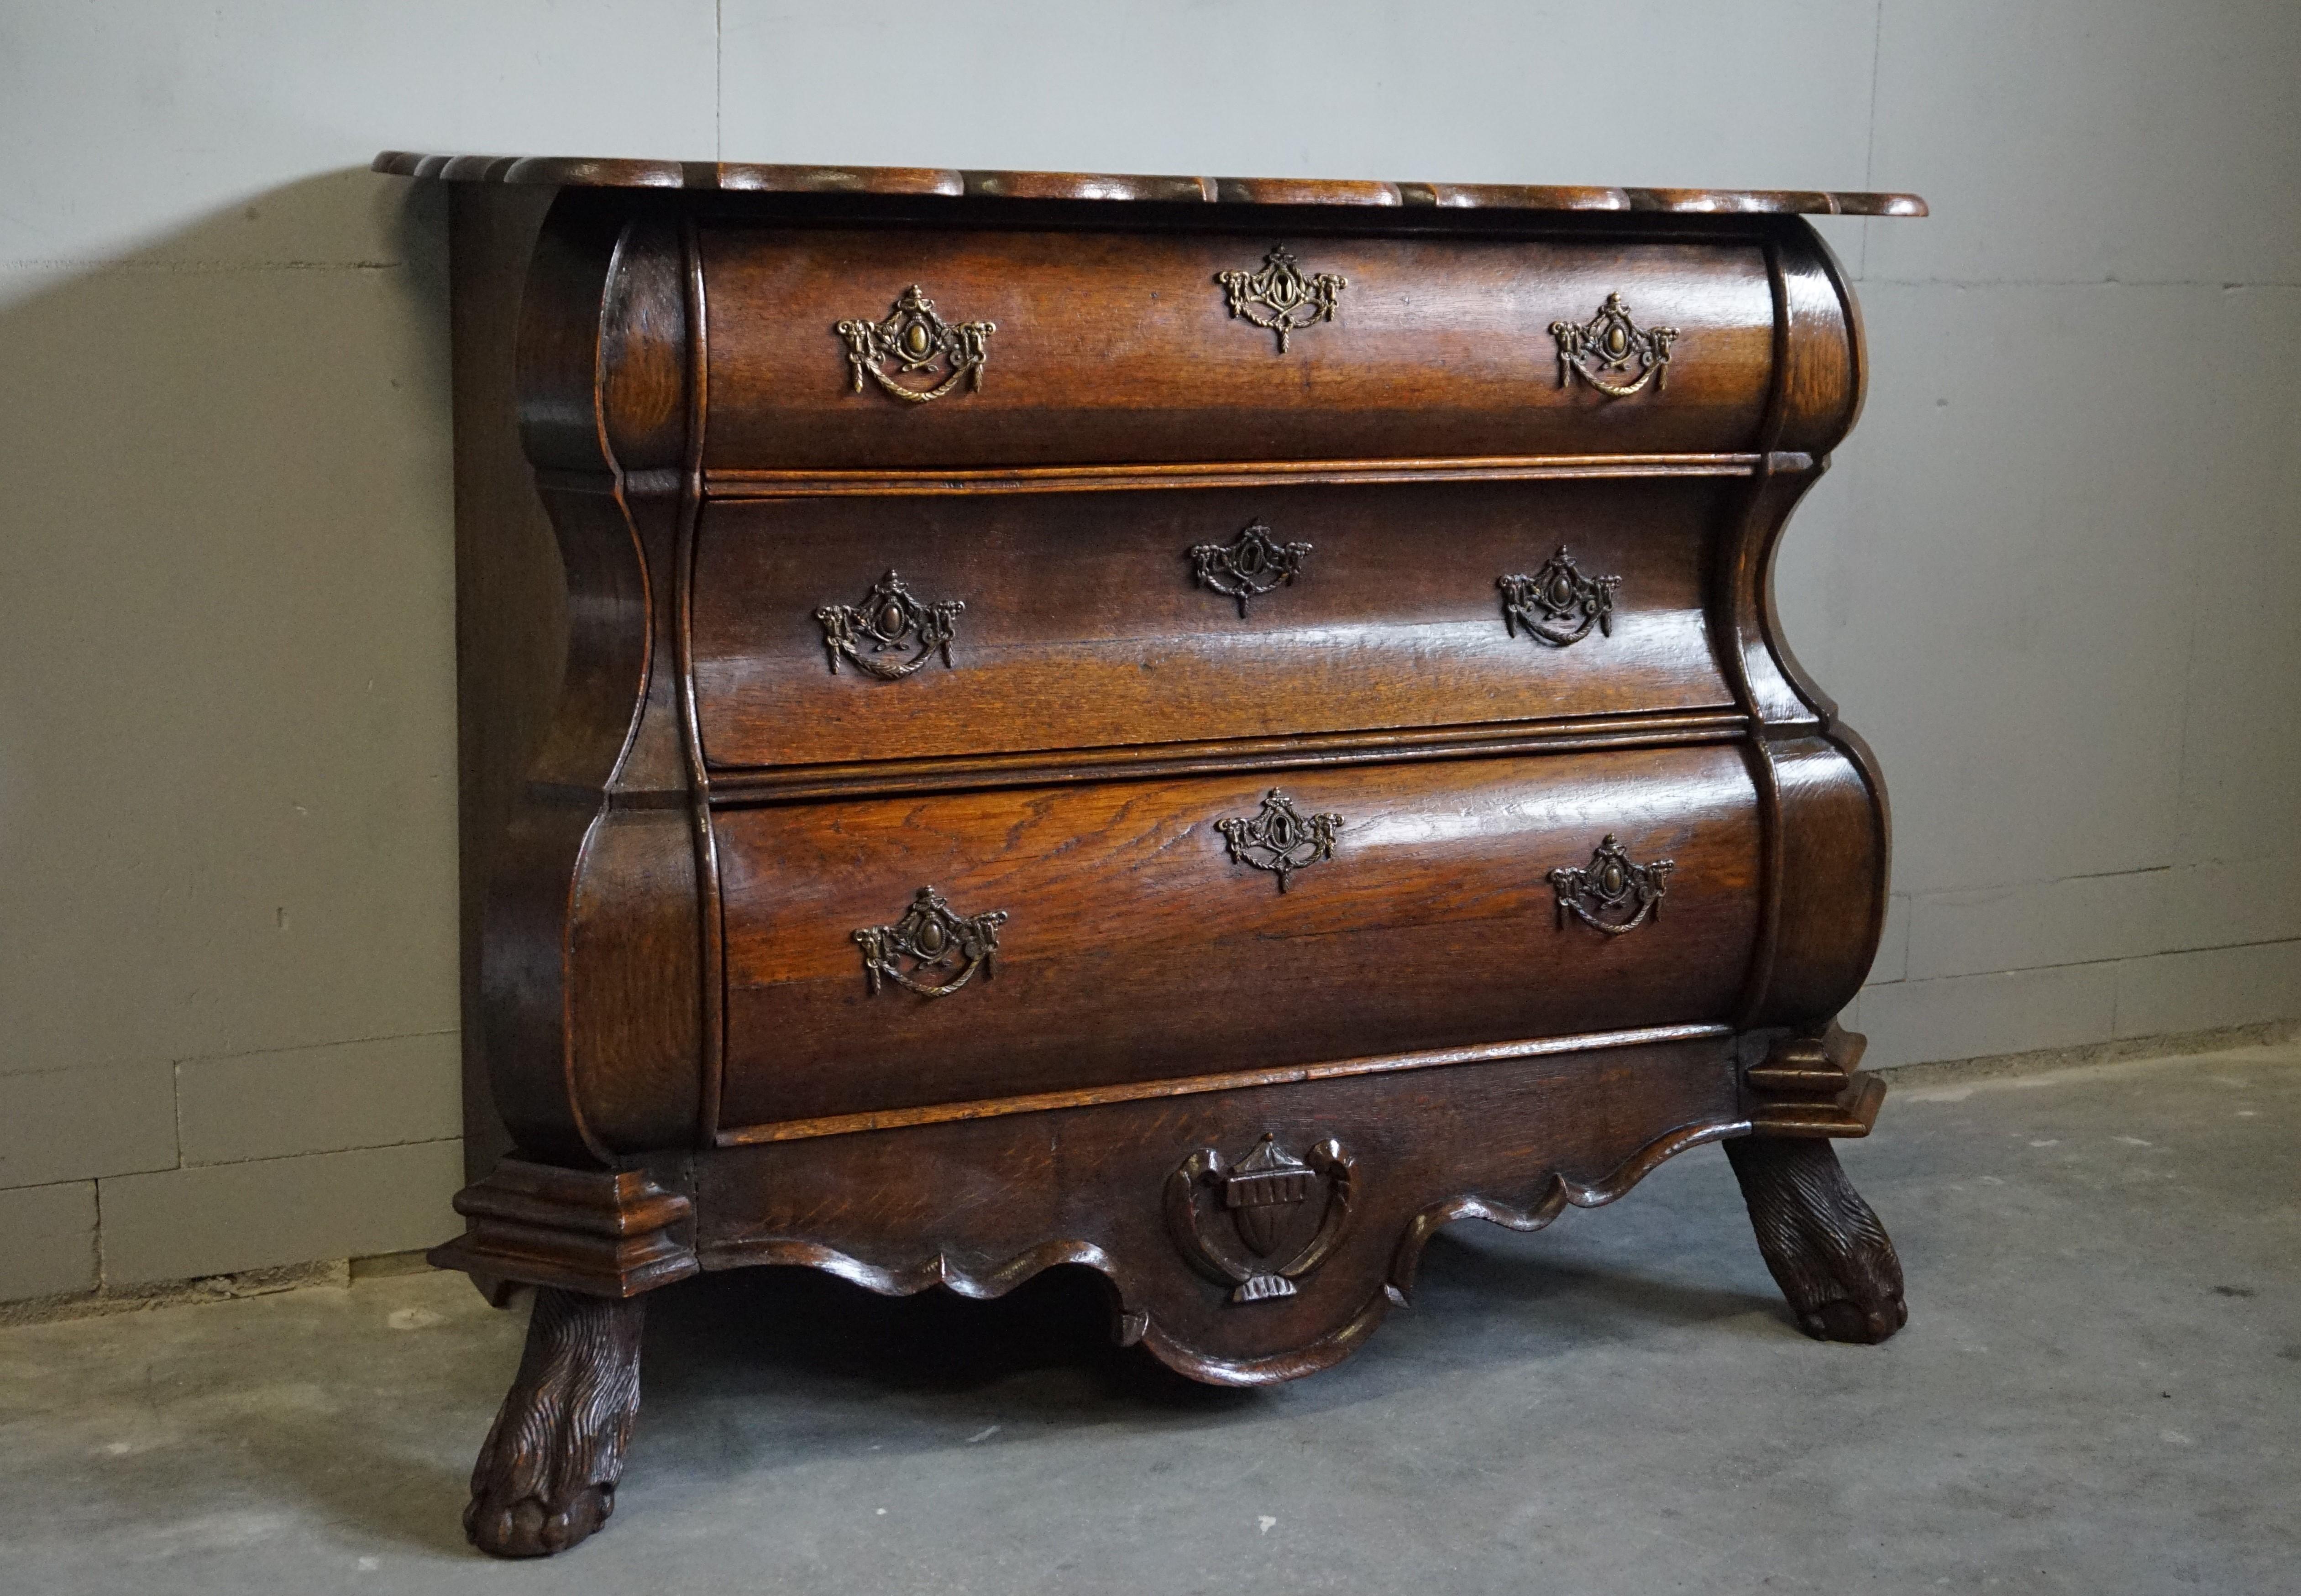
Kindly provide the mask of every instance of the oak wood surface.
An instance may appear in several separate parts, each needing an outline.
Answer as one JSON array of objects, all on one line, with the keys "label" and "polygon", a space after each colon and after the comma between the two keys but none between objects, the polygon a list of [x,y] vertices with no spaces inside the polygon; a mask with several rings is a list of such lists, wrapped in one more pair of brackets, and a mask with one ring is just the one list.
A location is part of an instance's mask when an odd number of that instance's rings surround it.
[{"label": "oak wood surface", "polygon": [[1908,1315],[1899,1258],[1874,1212],[1852,1186],[1828,1141],[1753,1136],[1728,1143],[1728,1157],[1743,1191],[1762,1254],[1807,1334],[1820,1340],[1874,1343],[1888,1339],[1906,1324]]},{"label": "oak wood surface", "polygon": [[[693,647],[702,745],[715,767],[741,767],[1119,745],[1731,707],[1706,630],[1702,553],[1728,504],[1727,484],[1702,479],[1549,484],[1431,484],[1127,495],[908,497],[893,505],[854,497],[710,505],[698,534]],[[855,603],[891,570],[923,601],[964,601],[948,668],[938,658],[900,681],[878,680],[853,663],[831,670],[817,607]],[[1536,572],[1562,547],[1585,574],[1620,577],[1610,625],[1563,648],[1547,645],[1506,625],[1500,577]],[[1295,580],[1239,605],[1195,578],[1189,551],[1200,544],[1228,545],[1251,523],[1311,547]]]},{"label": "oak wood surface", "polygon": [[[699,239],[712,307],[706,466],[833,468],[1566,453],[1731,451],[1748,447],[1760,425],[1772,359],[1771,305],[1764,255],[1754,237],[1737,245],[1653,242],[1629,251],[1615,241],[1315,237],[713,226]],[[837,323],[882,318],[909,284],[921,285],[945,320],[993,322],[980,385],[916,405],[853,384]],[[1674,326],[1680,334],[1666,378],[1634,404],[1614,403],[1586,383],[1562,384],[1550,323],[1588,321],[1618,291],[1641,327]],[[1257,270],[1276,244],[1292,245],[1302,270],[1345,276],[1334,320],[1293,332],[1283,355],[1274,334],[1230,313],[1218,272]]]},{"label": "oak wood surface", "polygon": [[1695,454],[1390,457],[1385,459],[1185,462],[1133,464],[868,471],[717,469],[704,473],[703,489],[715,502],[853,493],[886,497],[1224,488],[1267,489],[1315,485],[1363,486],[1468,481],[1544,481],[1585,478],[1745,477],[1766,469],[1801,472],[1813,468],[1812,456],[1790,451],[1770,457],[1745,452]]},{"label": "oak wood surface", "polygon": [[[1283,893],[1272,873],[1232,861],[1216,821],[1255,815],[1268,783],[1234,777],[732,811],[717,825],[727,941],[728,1035],[721,1126],[1437,1046],[1726,1018],[1741,987],[1753,939],[1758,848],[1745,765],[1733,748],[1707,748],[1306,772],[1284,786],[1299,811],[1343,816],[1334,857],[1297,871]],[[996,975],[941,999],[868,988],[852,931],[896,921],[921,886],[938,888],[958,915],[1005,911]],[[1560,916],[1548,870],[1582,865],[1610,832],[1641,863],[1675,859],[1663,912],[1634,932],[1611,937]]]},{"label": "oak wood surface", "polygon": [[710,802],[720,808],[757,803],[1253,771],[1272,773],[1485,756],[1693,745],[1747,740],[1753,723],[1736,709],[1400,728],[1393,731],[1299,731],[1273,736],[991,754],[838,762],[802,766],[718,769],[711,776]]},{"label": "oak wood surface", "polygon": [[[1446,1220],[1471,1216],[1532,1230],[1566,1207],[1611,1201],[1668,1154],[1746,1128],[1735,1103],[1730,1047],[1700,1040],[1423,1072],[983,1120],[727,1150],[695,1166],[699,1260],[708,1269],[760,1263],[810,1263],[883,1292],[943,1285],[973,1296],[997,1295],[1056,1262],[1086,1263],[1114,1281],[1121,1337],[1142,1340],[1161,1359],[1199,1378],[1243,1385],[1305,1374],[1346,1356],[1411,1287],[1421,1244]],[[1167,1235],[1160,1193],[1175,1169],[1201,1146],[1240,1157],[1267,1132],[1291,1155],[1330,1136],[1358,1161],[1359,1199],[1339,1249],[1286,1299],[1240,1304],[1195,1273]],[[1316,1223],[1315,1202],[1290,1216],[1297,1228]]]},{"label": "oak wood surface", "polygon": [[523,1154],[571,1164],[607,1164],[615,1154],[585,1113],[615,1112],[626,1134],[655,1140],[688,1132],[699,1118],[699,1055],[706,1053],[707,924],[699,912],[710,879],[692,801],[697,787],[682,716],[678,610],[688,514],[681,466],[699,390],[682,358],[693,326],[677,224],[658,213],[634,219],[562,196],[539,238],[521,297],[517,363],[520,437],[556,538],[568,635],[557,709],[532,759],[525,793],[494,854],[481,960],[483,1032],[498,1107]]},{"label": "oak wood surface", "polygon": [[461,1039],[465,1173],[468,1181],[481,1180],[514,1145],[492,1097],[481,963],[487,891],[528,770],[555,714],[567,640],[565,576],[519,437],[515,361],[520,293],[550,198],[547,191],[499,195],[459,188],[450,197],[450,313],[455,447]]},{"label": "oak wood surface", "polygon": [[1246,179],[590,158],[584,157],[456,155],[385,151],[372,161],[374,171],[465,183],[713,189],[748,194],[849,194],[1251,205],[1356,205],[1602,212],[1672,212],[1689,214],[1810,213],[1923,216],[1926,203],[1912,194],[1849,191],[1763,190],[1392,182],[1298,179]]},{"label": "oak wood surface", "polygon": [[[1870,1130],[1883,1090],[1833,1016],[1857,991],[1880,938],[1889,839],[1878,764],[1791,655],[1772,602],[1781,529],[1860,412],[1868,361],[1846,279],[1795,208],[1921,212],[1899,198],[386,158],[382,169],[458,180],[456,322],[466,934],[478,941],[474,1033],[516,1152],[458,1197],[470,1229],[437,1255],[500,1296],[516,1283],[622,1301],[703,1267],[805,1262],[883,1291],[998,1291],[1053,1263],[1086,1264],[1114,1283],[1120,1334],[1198,1378],[1248,1384],[1310,1373],[1364,1341],[1439,1224],[1476,1216],[1525,1228],[1615,1197],[1677,1150],[1730,1138],[1767,1259],[1810,1332],[1878,1340],[1904,1315],[1891,1243],[1819,1148]],[[639,1322],[554,1298],[475,1480],[474,1536],[506,1554],[567,1545],[604,1520],[632,1403]],[[914,281],[950,321],[992,320],[979,391],[958,366],[938,399],[905,401],[852,367],[837,321],[878,317]],[[959,601],[950,648],[899,681],[831,663],[824,625],[892,571],[925,602]],[[1536,572],[1563,544],[1582,575],[1617,577],[1610,626],[1550,648],[1505,626],[1497,578]],[[1676,328],[1666,376],[1614,394],[1560,372],[1561,337],[1617,293],[1640,329]],[[1216,272],[1255,268],[1279,244],[1349,285],[1287,344],[1229,313]],[[1236,601],[1200,583],[1187,554],[1258,522],[1308,549],[1293,581]],[[895,926],[927,888],[975,928],[956,960],[926,965],[855,935]],[[1616,898],[1617,936],[1581,919],[1605,839],[1669,875]],[[1339,820],[1280,876],[1253,839],[1274,813]]]},{"label": "oak wood surface", "polygon": [[610,1299],[546,1286],[536,1291],[522,1363],[475,1461],[464,1525],[467,1538],[483,1550],[503,1558],[547,1556],[569,1549],[599,1529],[612,1513],[630,1433],[638,1409],[645,1299]]}]

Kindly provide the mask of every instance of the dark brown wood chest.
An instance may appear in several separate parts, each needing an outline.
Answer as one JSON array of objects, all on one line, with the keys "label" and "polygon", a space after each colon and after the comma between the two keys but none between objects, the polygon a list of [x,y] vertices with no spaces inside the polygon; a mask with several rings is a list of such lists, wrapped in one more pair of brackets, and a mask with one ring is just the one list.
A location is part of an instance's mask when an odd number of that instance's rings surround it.
[{"label": "dark brown wood chest", "polygon": [[1887,812],[1873,761],[1783,646],[1769,593],[1777,537],[1860,409],[1863,353],[1852,296],[1803,212],[1922,214],[1909,196],[1247,181],[384,155],[379,170],[453,180],[470,1024],[509,1146],[475,1104],[468,1233],[434,1255],[491,1291],[539,1287],[526,1361],[480,1460],[469,1528],[490,1551],[558,1550],[606,1518],[636,1399],[642,1293],[707,1268],[807,1263],[883,1291],[999,1292],[1057,1263],[1108,1278],[1117,1335],[1199,1379],[1247,1384],[1309,1374],[1349,1354],[1409,1291],[1424,1240],[1464,1216],[1527,1229],[1619,1196],[1673,1152],[1725,1141],[1774,1273],[1811,1333],[1875,1341],[1904,1322],[1899,1266],[1827,1140],[1866,1133],[1883,1092],[1833,1018],[1868,972],[1887,899]]}]

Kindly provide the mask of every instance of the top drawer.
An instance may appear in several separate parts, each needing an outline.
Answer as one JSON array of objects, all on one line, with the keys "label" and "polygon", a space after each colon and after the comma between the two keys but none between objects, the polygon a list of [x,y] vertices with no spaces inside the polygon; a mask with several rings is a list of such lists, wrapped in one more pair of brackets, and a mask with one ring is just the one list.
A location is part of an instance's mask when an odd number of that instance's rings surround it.
[{"label": "top drawer", "polygon": [[[718,226],[699,238],[708,307],[706,465],[713,471],[950,468],[1063,464],[1736,452],[1755,447],[1771,379],[1774,303],[1762,247],[1748,241],[1511,240],[1438,238],[806,230]],[[1589,330],[1570,373],[1554,325]],[[1285,347],[1264,326],[1293,305]],[[931,305],[932,318],[903,301],[914,284]],[[1317,283],[1339,277],[1325,317]],[[1627,321],[1602,314],[1617,294]]]}]

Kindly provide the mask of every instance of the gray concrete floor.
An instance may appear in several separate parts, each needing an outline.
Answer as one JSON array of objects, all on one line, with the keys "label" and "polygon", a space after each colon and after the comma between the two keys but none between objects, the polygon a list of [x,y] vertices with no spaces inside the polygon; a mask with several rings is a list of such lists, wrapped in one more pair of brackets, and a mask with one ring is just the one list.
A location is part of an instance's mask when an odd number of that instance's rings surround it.
[{"label": "gray concrete floor", "polygon": [[466,1467],[516,1358],[521,1318],[487,1309],[460,1279],[413,1274],[239,1301],[0,1331],[0,1590],[29,1592],[2301,1592],[2301,1046],[1998,1080],[1908,1082],[1845,1162],[1895,1235],[1909,1276],[1912,1324],[1884,1349],[1818,1346],[1794,1332],[1753,1248],[1723,1155],[1707,1148],[1667,1166],[1620,1203],[1530,1236],[1458,1225],[1428,1249],[1419,1298],[1340,1370],[1259,1393],[1199,1389],[1107,1346],[1095,1283],[1058,1272],[998,1303],[880,1299],[808,1274],[763,1270],[676,1289],[653,1310],[640,1428],[615,1520],[598,1540],[547,1564],[499,1565],[466,1550],[456,1528]]}]

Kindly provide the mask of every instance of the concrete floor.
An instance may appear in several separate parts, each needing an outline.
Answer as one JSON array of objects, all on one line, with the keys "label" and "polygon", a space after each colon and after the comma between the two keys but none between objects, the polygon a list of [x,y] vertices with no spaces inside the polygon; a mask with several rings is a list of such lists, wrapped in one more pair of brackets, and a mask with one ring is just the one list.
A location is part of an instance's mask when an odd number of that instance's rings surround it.
[{"label": "concrete floor", "polygon": [[1910,1328],[1882,1349],[1816,1345],[1794,1332],[1755,1251],[1722,1153],[1707,1148],[1665,1166],[1620,1204],[1529,1236],[1458,1225],[1429,1248],[1419,1298],[1340,1370],[1260,1393],[1192,1387],[1106,1345],[1094,1283],[1058,1271],[1000,1303],[879,1299],[817,1276],[774,1270],[714,1279],[657,1299],[639,1431],[615,1520],[598,1540],[547,1564],[500,1565],[466,1550],[457,1529],[466,1467],[516,1358],[521,1319],[488,1309],[459,1278],[413,1274],[253,1299],[0,1331],[0,1588],[12,1592],[2050,1592],[2054,1593],[2301,1592],[2301,1046],[2009,1079],[1906,1082],[1845,1163],[1895,1235],[1909,1274]]}]

